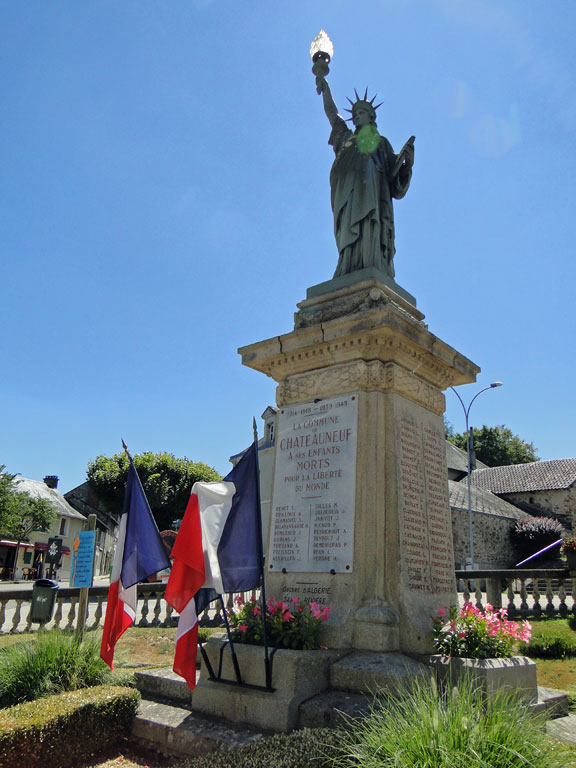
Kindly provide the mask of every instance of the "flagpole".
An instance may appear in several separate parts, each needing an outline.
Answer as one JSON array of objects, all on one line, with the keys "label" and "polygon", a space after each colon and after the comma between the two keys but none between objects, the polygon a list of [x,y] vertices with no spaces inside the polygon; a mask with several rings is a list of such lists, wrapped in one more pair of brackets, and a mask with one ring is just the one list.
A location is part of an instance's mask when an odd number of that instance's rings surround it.
[{"label": "flagpole", "polygon": [[261,563],[260,567],[261,575],[261,599],[263,614],[263,639],[265,654],[265,679],[267,688],[271,688],[271,670],[267,637],[267,607],[265,585],[264,556],[263,531],[262,520],[260,490],[260,476],[258,452],[258,438],[256,421],[253,416],[254,447],[256,474],[256,485],[258,529],[261,549]]},{"label": "flagpole", "polygon": [[224,618],[225,622],[228,639],[230,646],[233,665],[237,681],[240,685],[242,683],[242,679],[237,656],[235,650],[234,644],[231,635],[231,631],[227,613],[222,594],[219,595],[219,596]]},{"label": "flagpole", "polygon": [[123,449],[130,462],[133,463],[133,459],[125,442],[123,438],[121,438]]}]

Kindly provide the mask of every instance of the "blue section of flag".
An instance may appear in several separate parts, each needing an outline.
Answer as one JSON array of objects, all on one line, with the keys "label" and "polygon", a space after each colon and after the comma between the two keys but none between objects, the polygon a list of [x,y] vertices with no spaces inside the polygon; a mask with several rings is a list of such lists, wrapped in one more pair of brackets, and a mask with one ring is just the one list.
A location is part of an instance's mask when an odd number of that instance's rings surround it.
[{"label": "blue section of flag", "polygon": [[198,617],[208,606],[212,602],[218,599],[219,597],[218,593],[213,588],[202,588],[196,593],[195,598],[196,612]]},{"label": "blue section of flag", "polygon": [[143,488],[131,458],[124,501],[123,514],[127,514],[127,526],[122,565],[121,580],[123,588],[126,589],[157,572],[169,567],[170,561],[151,511]]},{"label": "blue section of flag", "polygon": [[258,487],[256,447],[253,443],[238,463],[223,480],[234,483],[235,490],[230,511],[227,518],[218,548],[218,556],[224,593],[247,591],[256,588],[260,582],[262,562],[262,550],[259,520]]}]

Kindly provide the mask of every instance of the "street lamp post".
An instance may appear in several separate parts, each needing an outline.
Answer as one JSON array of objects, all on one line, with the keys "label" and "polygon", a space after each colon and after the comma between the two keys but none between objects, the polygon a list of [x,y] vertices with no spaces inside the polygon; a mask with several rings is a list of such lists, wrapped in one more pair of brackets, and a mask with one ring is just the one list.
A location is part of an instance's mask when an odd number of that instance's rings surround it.
[{"label": "street lamp post", "polygon": [[495,388],[502,386],[502,382],[497,381],[490,384],[489,386],[482,389],[474,395],[467,408],[459,394],[453,386],[451,388],[458,398],[462,406],[465,416],[465,421],[467,440],[467,480],[468,502],[469,538],[469,555],[467,569],[472,570],[474,566],[474,551],[473,522],[471,492],[472,451],[472,439],[469,424],[469,415],[471,407],[476,398],[483,392]]}]

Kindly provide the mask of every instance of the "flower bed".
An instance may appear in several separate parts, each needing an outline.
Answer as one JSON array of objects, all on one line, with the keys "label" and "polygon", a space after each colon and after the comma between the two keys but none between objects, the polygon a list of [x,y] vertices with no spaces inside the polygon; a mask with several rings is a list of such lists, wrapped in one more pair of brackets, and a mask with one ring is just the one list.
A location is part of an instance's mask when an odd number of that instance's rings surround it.
[{"label": "flower bed", "polygon": [[493,698],[500,689],[508,689],[524,700],[537,701],[536,664],[526,657],[513,655],[518,646],[530,642],[532,628],[528,621],[516,622],[508,619],[505,609],[495,610],[488,604],[484,611],[465,601],[463,608],[452,606],[449,610],[444,607],[433,621],[434,644],[439,653],[431,657],[430,662],[436,672],[438,679],[445,684],[457,685],[464,679],[480,689],[486,698]]},{"label": "flower bed", "polygon": [[469,602],[465,602],[462,608],[454,607],[440,609],[437,616],[433,621],[434,643],[436,650],[445,656],[477,659],[500,658],[511,657],[516,647],[520,644],[529,642],[532,628],[528,621],[518,622],[509,620],[505,609],[495,610],[489,603],[483,611]]},{"label": "flower bed", "polygon": [[[328,620],[330,609],[327,605],[324,609],[316,602],[301,603],[298,597],[293,597],[286,602],[271,597],[267,602],[266,619],[267,641],[271,647],[284,648],[295,650],[312,650],[320,648],[319,636],[322,624]],[[255,645],[263,645],[263,611],[261,603],[253,595],[247,602],[240,596],[236,596],[233,610],[228,614],[234,642]]]}]

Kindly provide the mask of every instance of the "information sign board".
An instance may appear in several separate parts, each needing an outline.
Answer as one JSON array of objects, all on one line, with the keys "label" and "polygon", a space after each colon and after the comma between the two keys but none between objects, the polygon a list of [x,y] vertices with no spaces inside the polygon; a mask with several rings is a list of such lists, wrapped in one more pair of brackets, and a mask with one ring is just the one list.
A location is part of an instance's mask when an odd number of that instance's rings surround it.
[{"label": "information sign board", "polygon": [[71,587],[88,588],[92,586],[96,530],[82,531],[76,534],[73,545],[73,556],[72,573],[70,581]]}]

